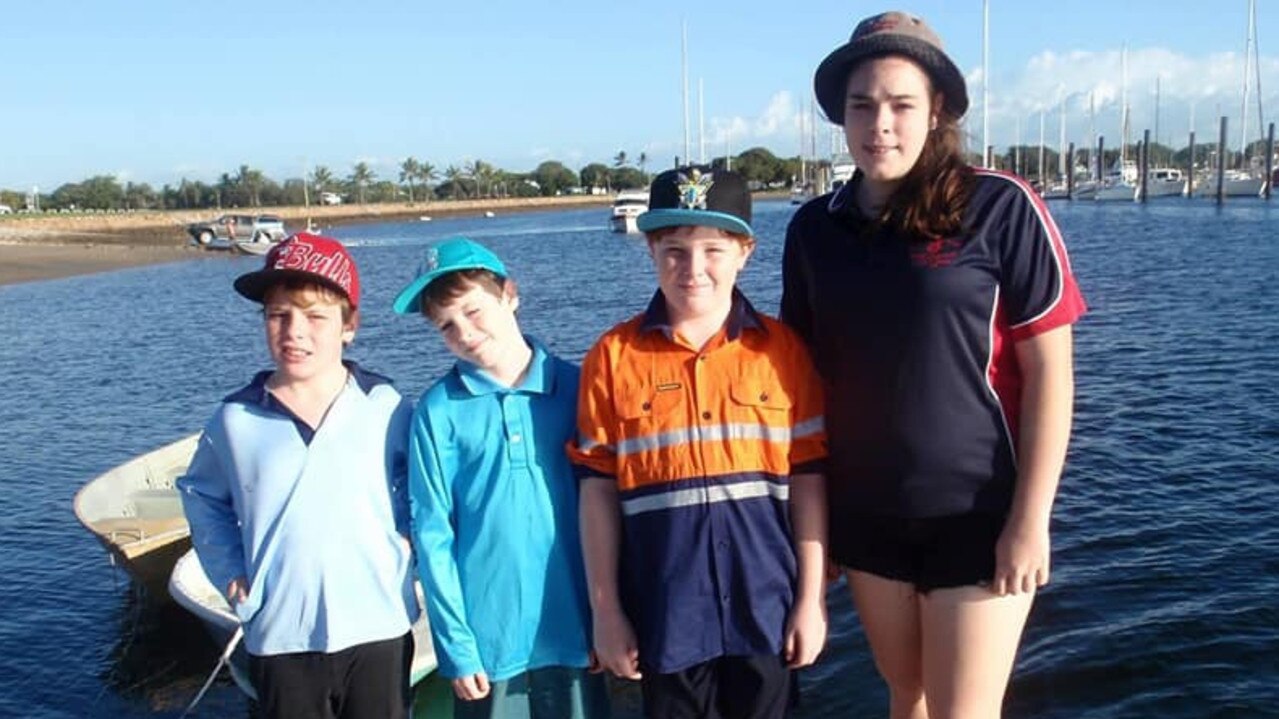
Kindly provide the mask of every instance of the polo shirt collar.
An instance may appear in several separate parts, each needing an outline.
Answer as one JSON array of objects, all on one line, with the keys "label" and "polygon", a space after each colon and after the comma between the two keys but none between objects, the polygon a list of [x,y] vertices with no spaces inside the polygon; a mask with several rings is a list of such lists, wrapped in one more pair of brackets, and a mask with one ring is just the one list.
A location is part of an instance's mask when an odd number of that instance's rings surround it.
[{"label": "polo shirt collar", "polygon": [[524,339],[534,353],[524,379],[519,386],[512,388],[504,385],[494,379],[488,372],[469,362],[459,359],[455,365],[455,370],[464,388],[471,394],[476,396],[511,391],[542,394],[553,394],[555,387],[555,374],[551,366],[551,355],[539,341],[525,334]]},{"label": "polo shirt collar", "polygon": [[[249,405],[256,405],[276,409],[275,401],[267,388],[267,382],[273,370],[266,370],[257,373],[249,384],[223,398],[223,403],[235,403]],[[391,380],[384,376],[361,368],[355,361],[343,360],[343,364],[349,372],[347,385],[354,384],[367,396],[375,387],[382,384],[391,384]]]},{"label": "polo shirt collar", "polygon": [[[732,293],[732,302],[726,323],[726,338],[731,341],[738,338],[746,328],[766,331],[758,313],[738,287],[734,287]],[[661,331],[670,339],[674,336],[664,296],[659,288],[655,293],[644,313],[640,328],[642,332]]]}]

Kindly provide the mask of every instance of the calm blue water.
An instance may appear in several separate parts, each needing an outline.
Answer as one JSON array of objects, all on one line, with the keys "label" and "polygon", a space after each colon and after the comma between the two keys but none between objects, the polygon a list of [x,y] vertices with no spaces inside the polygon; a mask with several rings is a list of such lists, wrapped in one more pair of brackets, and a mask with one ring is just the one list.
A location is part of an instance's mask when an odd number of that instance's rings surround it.
[{"label": "calm blue water", "polygon": [[[1037,600],[1006,706],[1011,717],[1279,717],[1279,273],[1279,205],[1237,201],[1224,208],[1173,201],[1150,206],[1054,204],[1092,311],[1077,329],[1078,417],[1055,517],[1053,583]],[[71,500],[79,485],[109,467],[199,428],[220,398],[268,362],[254,306],[234,295],[229,283],[258,259],[212,259],[0,288],[0,570],[6,592],[0,619],[0,717],[177,717],[216,659],[199,627],[177,610],[140,601],[71,512]],[[402,391],[414,397],[450,364],[445,350],[423,321],[391,315],[389,301],[413,271],[423,242],[464,232],[493,246],[521,282],[523,326],[569,358],[579,359],[599,332],[644,307],[654,285],[642,243],[606,232],[603,209],[342,227],[331,233],[354,245],[366,293],[364,321],[351,357],[397,378]],[[887,704],[842,584],[831,589],[832,636],[820,666],[806,672],[802,717],[883,716]],[[762,310],[775,311],[779,292],[781,239],[792,208],[778,202],[756,207],[761,244],[741,283]],[[224,679],[200,706],[198,717],[248,717],[248,704]]]}]

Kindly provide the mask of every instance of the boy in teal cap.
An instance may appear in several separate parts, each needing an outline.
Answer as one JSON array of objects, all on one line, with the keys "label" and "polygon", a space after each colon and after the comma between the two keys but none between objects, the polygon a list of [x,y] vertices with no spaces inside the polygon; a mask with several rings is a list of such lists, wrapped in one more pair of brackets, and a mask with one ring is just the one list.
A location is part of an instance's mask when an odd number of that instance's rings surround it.
[{"label": "boy in teal cap", "polygon": [[459,236],[429,247],[417,277],[395,298],[394,309],[399,314],[421,314],[437,328],[458,362],[420,397],[412,422],[409,459],[413,539],[441,673],[451,680],[456,697],[454,717],[472,719],[513,716],[607,718],[609,707],[602,675],[589,672],[591,628],[578,526],[578,488],[563,447],[574,432],[579,370],[520,332],[515,313],[519,305],[518,289],[500,259],[481,244]]}]

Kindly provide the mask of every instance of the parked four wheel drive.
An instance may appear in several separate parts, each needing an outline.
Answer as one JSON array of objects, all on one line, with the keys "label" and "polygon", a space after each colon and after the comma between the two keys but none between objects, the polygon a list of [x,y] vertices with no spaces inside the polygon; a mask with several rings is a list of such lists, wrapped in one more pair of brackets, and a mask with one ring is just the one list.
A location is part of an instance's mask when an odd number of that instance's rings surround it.
[{"label": "parked four wheel drive", "polygon": [[283,239],[287,235],[282,219],[273,215],[223,215],[209,222],[188,224],[187,230],[195,242],[201,245],[208,245],[215,240],[235,241],[240,240],[251,240],[257,242],[274,242]]}]

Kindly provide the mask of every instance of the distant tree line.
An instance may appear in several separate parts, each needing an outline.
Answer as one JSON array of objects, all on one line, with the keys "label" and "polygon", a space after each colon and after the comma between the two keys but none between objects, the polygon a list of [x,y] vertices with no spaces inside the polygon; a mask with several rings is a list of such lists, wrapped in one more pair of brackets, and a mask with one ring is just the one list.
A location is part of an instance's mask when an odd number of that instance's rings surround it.
[{"label": "distant tree line", "polygon": [[[552,196],[575,193],[606,192],[646,187],[651,179],[646,152],[632,158],[622,150],[613,159],[612,166],[597,161],[575,171],[558,161],[544,161],[529,173],[508,172],[481,160],[442,167],[411,157],[402,161],[394,178],[381,178],[365,161],[354,164],[347,176],[339,176],[327,166],[316,166],[307,177],[276,181],[248,165],[242,165],[233,173],[222,173],[214,183],[185,179],[156,188],[147,183],[124,182],[107,174],[61,185],[49,193],[41,193],[38,199],[41,210],[131,210],[240,208],[320,204],[321,193],[336,193],[345,203],[423,202],[471,199]],[[718,168],[730,164],[757,188],[789,186],[799,174],[800,158],[780,158],[761,146],[731,157],[713,158],[712,164]],[[16,210],[27,205],[27,192],[0,189],[0,202]]]}]

